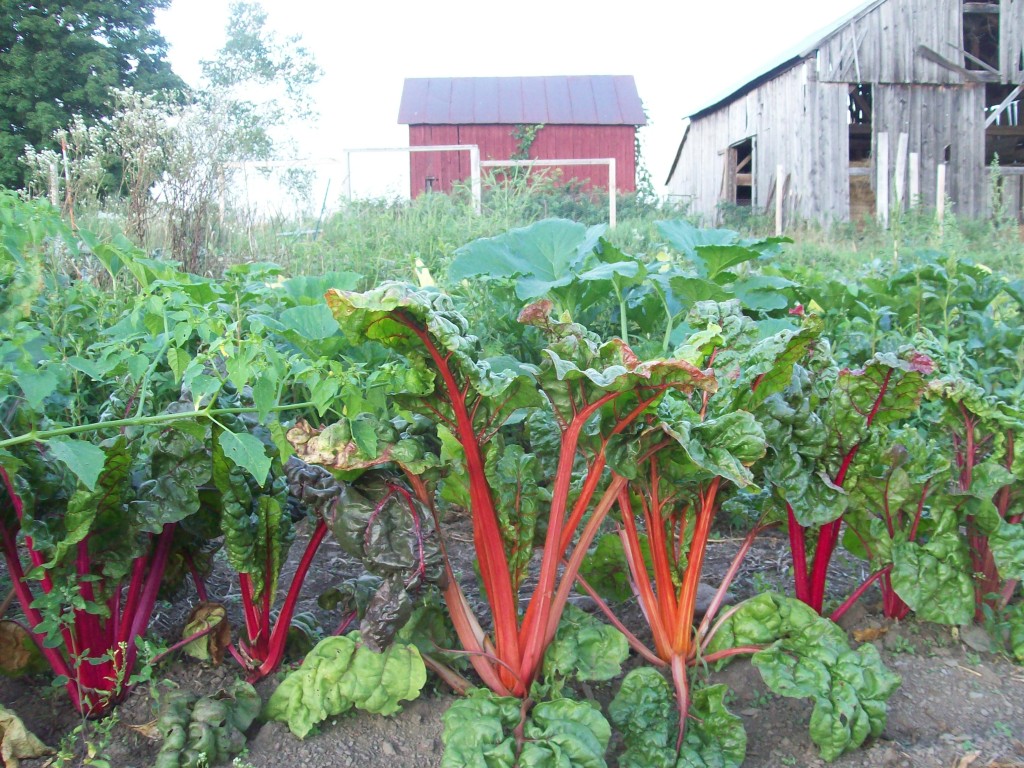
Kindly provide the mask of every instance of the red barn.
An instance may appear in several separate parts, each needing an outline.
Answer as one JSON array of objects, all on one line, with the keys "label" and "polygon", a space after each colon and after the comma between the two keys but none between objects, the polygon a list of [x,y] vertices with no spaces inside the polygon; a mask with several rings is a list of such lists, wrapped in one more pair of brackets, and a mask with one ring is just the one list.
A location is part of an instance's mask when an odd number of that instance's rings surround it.
[{"label": "red barn", "polygon": [[[552,76],[548,77],[412,78],[405,80],[398,123],[409,125],[410,146],[478,145],[481,160],[508,160],[516,157],[543,160],[616,158],[616,189],[621,192],[636,191],[635,137],[637,128],[647,122],[633,76]],[[410,152],[411,195],[415,197],[427,190],[451,192],[453,182],[470,179],[470,160],[468,152]],[[583,182],[586,189],[608,187],[608,165],[574,166],[559,167],[563,183],[573,179]]]}]

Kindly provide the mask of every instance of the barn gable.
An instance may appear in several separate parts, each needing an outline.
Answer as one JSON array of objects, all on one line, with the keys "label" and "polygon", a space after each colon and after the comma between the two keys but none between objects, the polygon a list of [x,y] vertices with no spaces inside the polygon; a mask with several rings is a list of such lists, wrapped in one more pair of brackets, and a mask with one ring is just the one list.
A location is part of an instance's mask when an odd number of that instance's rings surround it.
[{"label": "barn gable", "polygon": [[781,57],[759,74],[691,115],[667,181],[670,194],[689,202],[693,211],[714,219],[722,203],[772,211],[780,202],[784,216],[827,221],[876,214],[884,220],[893,206],[908,207],[915,201],[931,207],[938,203],[940,176],[945,179],[944,191],[960,214],[975,217],[988,210],[989,163],[998,160],[1005,199],[1019,213],[1024,195],[1024,137],[1020,116],[1024,67],[1024,0],[871,0]]},{"label": "barn gable", "polygon": [[[569,76],[561,77],[411,78],[405,81],[399,113],[399,123],[409,125],[411,146],[477,145],[483,161],[506,161],[522,155],[537,160],[614,158],[616,162],[616,187],[621,191],[635,190],[635,131],[646,122],[642,104],[632,76]],[[414,197],[428,190],[449,192],[454,182],[467,180],[471,172],[467,152],[413,152],[410,157],[411,193]],[[587,188],[607,188],[609,183],[606,165],[559,167],[562,180],[578,179]]]}]

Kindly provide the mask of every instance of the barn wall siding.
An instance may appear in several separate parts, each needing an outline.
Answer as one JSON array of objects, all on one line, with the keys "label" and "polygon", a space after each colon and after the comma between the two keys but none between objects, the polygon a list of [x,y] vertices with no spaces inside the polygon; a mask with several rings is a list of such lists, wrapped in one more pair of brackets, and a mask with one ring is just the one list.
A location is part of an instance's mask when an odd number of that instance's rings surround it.
[{"label": "barn wall siding", "polygon": [[827,82],[845,82],[955,84],[963,81],[963,76],[917,54],[918,46],[924,45],[948,59],[962,62],[962,57],[954,48],[962,45],[961,0],[889,0],[843,27],[822,44],[818,52],[818,78]]},{"label": "barn wall siding", "polygon": [[937,201],[936,177],[938,165],[944,161],[947,145],[949,149],[949,162],[947,172],[947,196],[953,201],[956,214],[972,217],[984,215],[987,210],[988,172],[984,162],[984,84],[968,86],[881,85],[876,88],[874,105],[876,146],[878,132],[887,131],[890,137],[891,169],[895,166],[894,158],[899,132],[908,133],[909,152],[919,152],[921,203],[933,208]]},{"label": "barn wall siding", "polygon": [[692,122],[668,193],[689,204],[691,211],[710,221],[715,220],[723,193],[728,148],[752,136],[754,143],[754,177],[753,206],[760,210],[773,209],[776,166],[782,163],[784,170],[784,214],[790,218],[846,218],[850,206],[846,166],[849,144],[846,126],[847,84],[816,83],[811,77],[814,65],[812,60],[797,66],[722,109]]},{"label": "barn wall siding", "polygon": [[[689,123],[669,184],[669,193],[690,205],[690,210],[713,222],[726,190],[723,182],[729,147],[750,137],[754,144],[754,205],[760,212],[771,213],[775,168],[781,163],[787,177],[784,216],[825,222],[850,218],[848,88],[853,82],[873,85],[872,157],[870,163],[870,187],[877,195],[878,134],[888,133],[890,201],[895,205],[895,173],[900,134],[908,134],[907,153],[918,153],[920,163],[919,188],[923,206],[937,205],[936,172],[948,153],[946,192],[956,213],[968,217],[986,216],[991,209],[989,171],[985,164],[985,83],[994,75],[956,72],[964,64],[962,0],[884,0],[864,10],[825,38],[788,69],[769,80],[756,80],[711,111],[703,111]],[[1001,80],[1006,83],[1024,83],[1024,0],[999,0]],[[1012,212],[1021,214],[1024,180],[1016,175],[1006,181],[1006,199]],[[922,45],[949,61],[947,67],[921,55]],[[902,180],[905,207],[909,206],[909,177]]]},{"label": "barn wall siding", "polygon": [[1016,83],[1024,83],[1024,23],[1024,0],[1001,0],[1000,33],[1001,70],[1006,76],[1003,82]]},{"label": "barn wall siding", "polygon": [[[631,192],[636,190],[635,126],[545,125],[536,135],[530,149],[530,157],[536,159],[562,159],[615,158],[617,189],[621,192]],[[480,149],[481,160],[507,160],[520,149],[514,135],[515,125],[492,124],[488,125],[410,125],[410,146],[426,146],[432,144],[476,144]],[[410,154],[411,194],[414,198],[425,190],[427,177],[435,178],[433,190],[450,192],[455,181],[468,181],[470,173],[468,152],[422,152]],[[539,173],[545,168],[551,173],[560,173],[560,183],[576,180],[586,189],[608,189],[608,166],[592,166],[542,167],[534,172]]]}]

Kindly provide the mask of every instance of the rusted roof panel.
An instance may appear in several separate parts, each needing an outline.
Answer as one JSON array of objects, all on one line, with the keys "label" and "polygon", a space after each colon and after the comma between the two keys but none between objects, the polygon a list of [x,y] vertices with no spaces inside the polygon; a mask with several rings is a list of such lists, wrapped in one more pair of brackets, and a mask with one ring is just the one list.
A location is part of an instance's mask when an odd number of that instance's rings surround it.
[{"label": "rusted roof panel", "polygon": [[643,107],[632,76],[553,76],[549,77],[452,78],[410,78],[405,80],[398,122],[402,124],[552,124],[607,125],[646,125]]}]

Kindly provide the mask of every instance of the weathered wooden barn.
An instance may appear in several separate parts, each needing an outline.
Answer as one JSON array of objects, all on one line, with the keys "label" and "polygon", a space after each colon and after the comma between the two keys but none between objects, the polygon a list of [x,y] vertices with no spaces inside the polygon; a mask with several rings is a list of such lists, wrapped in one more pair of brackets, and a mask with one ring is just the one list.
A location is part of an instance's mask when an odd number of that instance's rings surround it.
[{"label": "weathered wooden barn", "polygon": [[989,213],[993,161],[998,162],[1003,198],[1019,217],[1024,197],[1024,127],[1021,108],[1024,77],[1024,0],[871,0],[777,61],[760,75],[690,116],[667,181],[670,195],[689,204],[692,211],[713,220],[724,205],[751,206],[770,214],[780,201],[783,217],[825,221],[855,219],[871,213],[885,219],[891,210],[917,203],[935,208],[942,188],[959,216],[976,217]]},{"label": "weathered wooden barn", "polygon": [[[414,78],[405,80],[398,121],[409,126],[409,147],[428,146],[478,145],[482,161],[506,161],[512,159],[567,160],[615,158],[616,187],[620,191],[634,191],[636,186],[635,136],[637,128],[646,123],[643,107],[632,76],[562,76],[554,77]],[[411,196],[415,197],[427,190],[450,192],[453,182],[470,179],[470,159],[466,152],[443,151],[410,153]],[[555,166],[563,183],[578,179],[586,189],[608,188],[608,166],[602,165]]]}]

